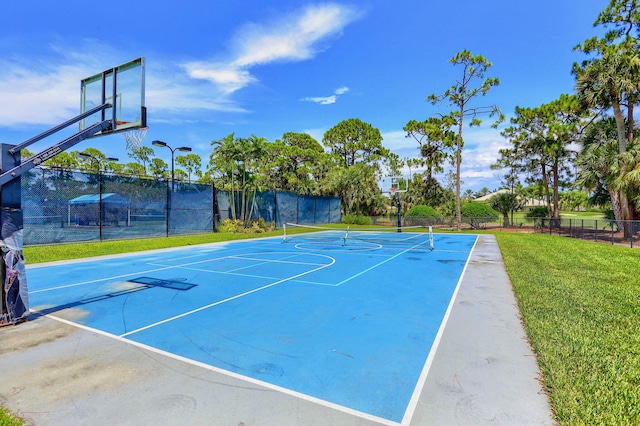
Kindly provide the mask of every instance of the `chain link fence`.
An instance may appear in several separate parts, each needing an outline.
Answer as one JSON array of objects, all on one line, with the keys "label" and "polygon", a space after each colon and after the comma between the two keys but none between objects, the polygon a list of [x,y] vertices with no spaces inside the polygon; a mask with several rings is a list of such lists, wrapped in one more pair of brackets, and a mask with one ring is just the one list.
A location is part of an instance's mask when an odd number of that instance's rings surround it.
[{"label": "chain link fence", "polygon": [[[633,248],[640,248],[640,221],[620,221],[604,219],[545,218],[525,219],[516,220],[505,226],[504,219],[495,220],[491,218],[476,218],[462,217],[461,230],[481,230],[515,232],[542,233],[586,240],[615,245],[627,246]],[[431,226],[435,229],[450,231],[457,230],[457,222],[455,217],[428,217],[404,216],[400,220],[403,227],[412,226]],[[371,223],[375,225],[392,226],[397,226],[397,215],[371,217]]]},{"label": "chain link fence", "polygon": [[170,181],[108,174],[94,174],[52,168],[38,167],[24,174],[21,183],[24,236],[24,245],[30,245],[72,242],[114,240],[215,232],[221,221],[235,217],[245,217],[249,220],[263,219],[268,223],[274,223],[279,226],[286,222],[317,224],[340,223],[340,199],[333,197],[321,197],[282,192],[256,192],[246,204],[249,211],[245,216],[242,210],[242,196],[238,193],[233,193],[234,205],[231,209],[231,194],[226,191],[217,191],[213,185],[179,182],[172,185]]}]

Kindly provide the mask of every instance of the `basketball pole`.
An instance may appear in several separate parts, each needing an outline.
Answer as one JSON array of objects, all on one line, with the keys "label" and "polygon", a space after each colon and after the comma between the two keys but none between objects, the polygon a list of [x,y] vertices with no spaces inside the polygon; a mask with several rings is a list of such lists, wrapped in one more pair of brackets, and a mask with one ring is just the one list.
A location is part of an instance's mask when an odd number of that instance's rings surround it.
[{"label": "basketball pole", "polygon": [[[91,126],[27,159],[22,160],[20,150],[40,139],[37,137],[18,145],[0,144],[0,275],[1,285],[0,292],[2,299],[0,306],[0,326],[16,324],[27,320],[30,313],[29,306],[26,271],[23,254],[23,215],[21,199],[21,175],[60,153],[72,147],[83,140],[111,126],[111,120],[105,120]],[[84,116],[81,115],[65,123],[64,127],[81,120]],[[49,135],[61,130],[61,126],[56,126]],[[99,107],[103,109],[111,105],[105,104]]]},{"label": "basketball pole", "polygon": [[402,232],[401,215],[401,210],[400,191],[396,192],[397,212],[397,232],[400,233]]}]

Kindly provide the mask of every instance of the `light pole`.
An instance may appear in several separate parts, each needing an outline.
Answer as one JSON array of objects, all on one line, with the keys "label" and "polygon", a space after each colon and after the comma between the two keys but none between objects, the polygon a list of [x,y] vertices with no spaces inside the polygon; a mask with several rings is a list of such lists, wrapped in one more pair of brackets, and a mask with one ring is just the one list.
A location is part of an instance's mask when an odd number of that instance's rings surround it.
[{"label": "light pole", "polygon": [[168,194],[167,200],[166,219],[166,235],[169,236],[170,230],[170,220],[172,205],[172,201],[174,189],[175,174],[174,163],[174,155],[175,151],[189,152],[193,150],[190,147],[182,146],[181,147],[173,148],[165,142],[159,140],[155,140],[151,142],[153,146],[162,147],[168,148],[171,152],[171,190]]},{"label": "light pole", "polygon": [[[82,157],[89,158],[92,167],[95,161],[96,165],[97,163],[98,182],[99,201],[98,214],[99,238],[101,242],[103,238],[103,211],[102,207],[103,201],[102,192],[103,194],[102,175],[101,160],[88,153],[84,152],[80,152],[79,155]],[[106,157],[106,160],[111,161],[117,162],[119,158],[110,157]]]},{"label": "light pole", "polygon": [[171,180],[172,184],[171,187],[172,193],[174,190],[175,171],[174,166],[174,155],[175,151],[189,152],[193,151],[191,147],[184,146],[173,148],[165,142],[159,140],[155,140],[151,142],[153,146],[164,147],[168,148],[171,152]]}]

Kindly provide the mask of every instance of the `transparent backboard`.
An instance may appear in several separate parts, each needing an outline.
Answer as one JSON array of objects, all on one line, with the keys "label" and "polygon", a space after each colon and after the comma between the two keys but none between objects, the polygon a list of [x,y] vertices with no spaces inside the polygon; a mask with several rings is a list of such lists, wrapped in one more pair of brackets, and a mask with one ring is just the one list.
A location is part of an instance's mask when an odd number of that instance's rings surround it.
[{"label": "transparent backboard", "polygon": [[378,183],[380,189],[383,194],[400,193],[407,192],[408,186],[408,181],[405,177],[399,176],[388,176],[382,178]]},{"label": "transparent backboard", "polygon": [[145,88],[145,68],[144,59],[142,57],[86,78],[81,81],[81,114],[108,102],[111,106],[80,121],[80,131],[94,124],[107,120],[113,121],[111,127],[94,135],[97,136],[126,131],[132,129],[146,127]]}]

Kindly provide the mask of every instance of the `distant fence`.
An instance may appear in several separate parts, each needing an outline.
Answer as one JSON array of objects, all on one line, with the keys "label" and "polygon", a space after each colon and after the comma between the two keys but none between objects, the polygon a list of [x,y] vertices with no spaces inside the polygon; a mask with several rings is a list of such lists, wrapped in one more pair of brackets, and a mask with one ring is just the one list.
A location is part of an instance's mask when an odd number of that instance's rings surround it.
[{"label": "distant fence", "polygon": [[[632,248],[640,248],[640,221],[619,221],[603,219],[543,218],[517,220],[506,226],[501,218],[497,220],[482,218],[469,218],[463,217],[461,228],[465,230],[487,230],[517,232],[542,233],[581,239],[610,244],[628,246]],[[402,226],[431,226],[436,229],[457,230],[457,222],[455,217],[417,217],[413,216],[401,218]],[[371,218],[373,225],[397,226],[397,216],[380,216]]]},{"label": "distant fence", "polygon": [[[24,245],[47,244],[65,242],[115,240],[213,232],[217,229],[221,221],[232,217],[231,211],[236,211],[236,217],[242,217],[242,206],[240,195],[236,193],[232,210],[230,192],[218,190],[212,185],[192,183],[176,182],[172,189],[169,181],[104,174],[92,174],[58,169],[36,168],[22,175],[22,200],[24,239]],[[274,191],[252,194],[249,201],[250,220],[264,219],[268,223],[274,223],[279,226],[286,222],[313,224],[340,223],[340,198],[313,196]]]}]

